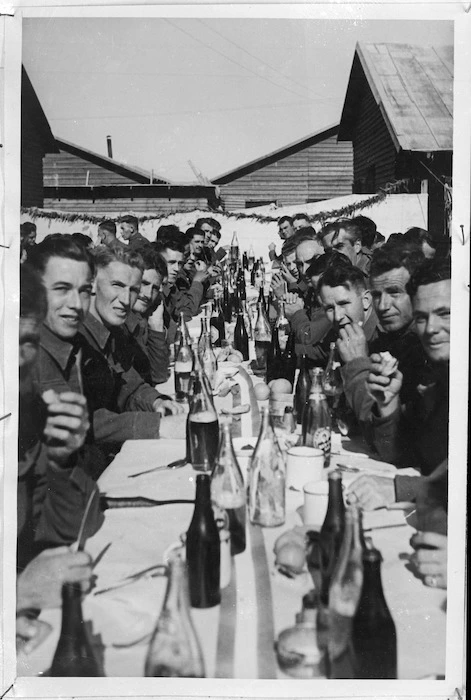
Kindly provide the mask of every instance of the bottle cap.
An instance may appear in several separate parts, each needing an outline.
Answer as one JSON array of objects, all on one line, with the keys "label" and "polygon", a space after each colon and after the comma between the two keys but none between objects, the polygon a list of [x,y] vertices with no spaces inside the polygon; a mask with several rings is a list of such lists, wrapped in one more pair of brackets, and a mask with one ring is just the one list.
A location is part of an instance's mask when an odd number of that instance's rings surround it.
[{"label": "bottle cap", "polygon": [[380,551],[374,547],[363,550],[363,562],[382,562],[383,558]]},{"label": "bottle cap", "polygon": [[318,607],[318,602],[319,602],[317,590],[313,589],[303,596],[302,601],[303,608],[310,609],[314,609]]}]

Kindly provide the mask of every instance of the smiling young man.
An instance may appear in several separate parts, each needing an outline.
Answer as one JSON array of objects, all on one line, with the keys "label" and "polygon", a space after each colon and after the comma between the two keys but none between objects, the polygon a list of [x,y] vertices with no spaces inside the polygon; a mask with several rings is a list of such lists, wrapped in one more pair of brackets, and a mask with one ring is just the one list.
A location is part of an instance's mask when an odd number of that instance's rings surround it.
[{"label": "smiling young man", "polygon": [[144,264],[144,269],[139,294],[134,305],[125,322],[125,328],[129,334],[130,343],[133,343],[134,353],[133,365],[147,384],[155,385],[167,381],[169,374],[169,349],[166,337],[167,333],[164,324],[164,308],[161,293],[161,287],[167,276],[167,267],[163,258],[152,248],[141,249],[141,254]]}]

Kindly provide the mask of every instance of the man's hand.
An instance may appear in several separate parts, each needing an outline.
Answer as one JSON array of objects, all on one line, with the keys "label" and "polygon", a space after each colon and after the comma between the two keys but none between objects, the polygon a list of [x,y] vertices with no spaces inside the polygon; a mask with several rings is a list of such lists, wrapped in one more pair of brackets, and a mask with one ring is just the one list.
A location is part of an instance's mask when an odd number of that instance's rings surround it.
[{"label": "man's hand", "polygon": [[368,475],[363,475],[351,483],[346,498],[348,504],[357,504],[365,510],[373,510],[379,508],[388,506],[395,502],[395,493],[394,480],[391,478]]},{"label": "man's hand", "polygon": [[339,337],[336,344],[341,360],[345,363],[358,358],[368,358],[368,348],[365,334],[362,328],[357,324],[349,324],[339,329]]},{"label": "man's hand", "polygon": [[298,311],[303,309],[305,305],[303,300],[300,296],[293,292],[288,292],[284,295],[285,307],[285,314],[288,320],[290,320],[294,314]]},{"label": "man's hand", "polygon": [[42,642],[52,631],[51,625],[42,620],[32,619],[26,615],[21,614],[16,619],[16,649],[17,653],[30,654],[35,648],[39,646]]},{"label": "man's hand", "polygon": [[156,331],[162,332],[165,330],[164,323],[164,305],[162,301],[150,316],[149,315],[148,321],[149,329]]},{"label": "man's hand", "polygon": [[49,458],[60,466],[64,466],[74,452],[83,446],[88,431],[90,426],[86,401],[83,395],[72,392],[65,392],[58,394],[52,390],[48,390],[43,393],[42,397],[48,408],[48,414],[44,434],[47,439],[47,453]]},{"label": "man's hand", "polygon": [[433,587],[447,588],[447,536],[433,532],[419,532],[411,538],[410,544],[416,550],[411,559],[416,567],[417,571],[424,579],[425,585]]},{"label": "man's hand", "polygon": [[269,252],[270,251],[275,251],[276,249],[276,244],[272,242],[268,245]]},{"label": "man's hand", "polygon": [[367,389],[376,402],[379,412],[382,417],[388,416],[395,412],[400,406],[400,402],[399,393],[402,386],[403,374],[397,369],[391,374],[385,372],[385,364],[379,354],[373,354],[370,358],[372,362],[369,374],[367,378]]},{"label": "man's hand", "polygon": [[64,546],[45,550],[33,559],[18,577],[17,582],[17,611],[29,608],[51,608],[60,607],[62,603],[61,593],[63,584],[67,582],[81,582],[84,588],[88,588],[92,574],[91,559],[87,553],[83,552],[74,553]]},{"label": "man's hand", "polygon": [[281,273],[278,270],[272,273],[270,285],[272,290],[274,294],[278,299],[282,298],[286,291],[286,283]]},{"label": "man's hand", "polygon": [[169,399],[164,399],[158,398],[153,404],[154,411],[160,413],[163,417],[169,415],[178,415],[184,413],[185,411],[183,404],[181,404]]},{"label": "man's hand", "polygon": [[208,274],[213,277],[218,277],[221,275],[222,269],[220,263],[216,262],[209,266],[208,270]]},{"label": "man's hand", "polygon": [[195,266],[196,272],[193,278],[193,282],[204,282],[209,276],[209,272],[208,267],[204,261],[200,260],[195,260]]},{"label": "man's hand", "polygon": [[186,434],[186,429],[187,413],[179,413],[181,414],[163,417],[160,422],[160,438],[167,439],[175,439],[175,437],[184,437]]},{"label": "man's hand", "polygon": [[284,262],[282,262],[280,266],[281,273],[284,279],[286,280],[287,284],[293,284],[297,282],[298,281],[296,277],[289,271]]}]

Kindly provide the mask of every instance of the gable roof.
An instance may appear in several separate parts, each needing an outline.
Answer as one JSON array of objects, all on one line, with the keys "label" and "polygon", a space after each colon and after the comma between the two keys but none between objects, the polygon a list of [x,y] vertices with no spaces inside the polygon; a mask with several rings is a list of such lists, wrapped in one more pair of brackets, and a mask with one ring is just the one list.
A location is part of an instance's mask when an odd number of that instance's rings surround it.
[{"label": "gable roof", "polygon": [[[110,158],[106,157],[62,139],[56,138],[56,142],[60,150],[79,157],[101,167],[130,179],[140,184],[150,184],[151,173],[134,166],[129,166]],[[171,184],[168,180],[158,177],[153,177],[152,184]]]},{"label": "gable roof", "polygon": [[21,80],[21,107],[22,115],[28,114],[42,143],[45,153],[57,153],[58,149],[47,119],[28,75],[23,65],[22,67]]},{"label": "gable roof", "polygon": [[292,155],[326,139],[338,134],[339,126],[340,125],[336,124],[323,129],[270,153],[223,174],[212,180],[212,184],[219,185],[226,184],[256,171],[288,156]]},{"label": "gable roof", "polygon": [[406,44],[378,43],[357,43],[342,113],[339,132],[339,140],[351,140],[355,123],[358,117],[358,107],[366,80],[379,107],[397,150],[418,151],[451,151],[453,147],[453,46],[422,46]]}]

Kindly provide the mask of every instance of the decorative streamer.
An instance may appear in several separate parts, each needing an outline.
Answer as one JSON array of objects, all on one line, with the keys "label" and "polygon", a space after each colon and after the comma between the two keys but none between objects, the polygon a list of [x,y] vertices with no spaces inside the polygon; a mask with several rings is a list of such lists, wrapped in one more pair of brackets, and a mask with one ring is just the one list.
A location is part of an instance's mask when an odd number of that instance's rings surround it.
[{"label": "decorative streamer", "polygon": [[[405,178],[391,183],[388,183],[375,194],[367,199],[353,203],[337,209],[323,211],[307,217],[311,223],[319,222],[323,223],[327,220],[350,216],[354,213],[370,207],[384,200],[388,195],[407,190],[410,180]],[[32,220],[39,219],[44,219],[67,222],[84,222],[97,225],[110,216],[100,216],[60,212],[31,207],[22,207],[20,212]],[[226,219],[240,220],[247,219],[265,223],[277,222],[279,216],[270,216],[257,214],[239,213],[208,209],[208,213],[222,214]],[[176,214],[190,214],[194,211],[206,211],[198,208],[191,211],[185,210],[176,210],[164,214],[137,216],[140,223],[166,220]],[[121,216],[117,216],[118,221]]]}]

